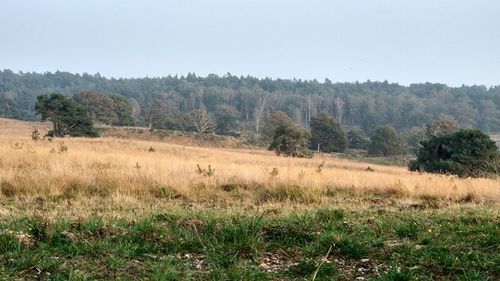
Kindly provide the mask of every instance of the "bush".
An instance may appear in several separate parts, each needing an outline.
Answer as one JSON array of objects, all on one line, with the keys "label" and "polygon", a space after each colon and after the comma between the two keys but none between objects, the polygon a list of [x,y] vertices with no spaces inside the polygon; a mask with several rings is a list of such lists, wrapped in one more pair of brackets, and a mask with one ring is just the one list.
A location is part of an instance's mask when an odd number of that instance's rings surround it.
[{"label": "bush", "polygon": [[281,125],[276,129],[274,137],[269,149],[275,151],[278,156],[283,154],[287,156],[298,157],[303,157],[308,158],[312,157],[312,154],[307,148],[309,140],[309,136],[308,132],[297,126],[292,124],[288,124],[284,125]]},{"label": "bush", "polygon": [[33,128],[31,136],[33,141],[37,141],[41,139],[40,133],[39,133],[38,129],[34,128]]},{"label": "bush", "polygon": [[500,153],[495,143],[490,137],[479,130],[475,129],[462,129],[454,133],[444,135],[434,136],[427,140],[421,142],[421,147],[419,150],[417,159],[409,163],[409,169],[413,171],[422,171],[434,173],[455,174],[461,177],[491,177],[499,174],[500,166]]},{"label": "bush", "polygon": [[0,191],[2,195],[8,198],[14,197],[16,195],[17,191],[17,190],[14,185],[13,185],[10,183],[5,181],[1,181],[0,184]]},{"label": "bush", "polygon": [[369,154],[376,156],[383,156],[402,155],[406,153],[406,142],[403,137],[397,134],[394,128],[387,126],[383,126],[377,128],[374,135],[371,139],[371,142],[369,148]]}]

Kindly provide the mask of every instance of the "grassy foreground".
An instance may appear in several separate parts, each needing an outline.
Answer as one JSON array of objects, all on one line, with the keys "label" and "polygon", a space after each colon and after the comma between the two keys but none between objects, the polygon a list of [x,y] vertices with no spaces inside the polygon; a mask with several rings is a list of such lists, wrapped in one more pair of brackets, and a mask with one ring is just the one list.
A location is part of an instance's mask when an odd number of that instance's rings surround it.
[{"label": "grassy foreground", "polygon": [[496,179],[460,179],[455,177],[413,173],[401,168],[355,162],[323,156],[312,159],[281,158],[264,151],[199,148],[156,142],[114,138],[86,139],[69,139],[33,142],[29,137],[33,124],[0,119],[0,280],[500,280],[500,181]]},{"label": "grassy foreground", "polygon": [[0,224],[0,278],[8,280],[26,279],[59,280],[311,280],[448,280],[498,280],[500,276],[500,233],[498,208],[471,204],[449,206],[440,208],[434,200],[411,206],[400,206],[386,198],[371,198],[379,202],[365,209],[321,208],[282,212],[278,209],[262,211],[213,210],[199,206],[170,207],[161,212],[155,211],[135,219],[120,218],[119,212],[134,212],[134,207],[117,208],[116,218],[97,216],[85,218],[66,217],[52,218],[44,217],[43,207],[60,207],[68,203],[38,202],[40,210],[32,215],[16,217],[4,217]]}]

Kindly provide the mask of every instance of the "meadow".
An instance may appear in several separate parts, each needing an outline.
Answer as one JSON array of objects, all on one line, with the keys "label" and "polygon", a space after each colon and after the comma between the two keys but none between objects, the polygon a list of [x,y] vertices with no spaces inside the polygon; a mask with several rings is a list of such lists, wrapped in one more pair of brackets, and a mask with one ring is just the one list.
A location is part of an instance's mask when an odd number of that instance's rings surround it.
[{"label": "meadow", "polygon": [[213,148],[144,140],[106,136],[94,139],[72,138],[33,141],[30,136],[34,125],[43,135],[48,124],[4,120],[0,120],[0,274],[1,279],[92,280],[381,280],[496,280],[500,277],[500,179],[461,179],[453,176],[413,173],[406,168],[351,161],[328,155],[316,155],[312,160],[279,157],[268,151],[255,149]]}]

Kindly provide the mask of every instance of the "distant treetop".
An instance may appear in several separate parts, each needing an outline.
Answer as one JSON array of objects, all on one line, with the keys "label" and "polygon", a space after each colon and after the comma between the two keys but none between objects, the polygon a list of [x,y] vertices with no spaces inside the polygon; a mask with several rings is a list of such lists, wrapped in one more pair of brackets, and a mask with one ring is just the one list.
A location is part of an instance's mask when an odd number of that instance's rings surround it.
[{"label": "distant treetop", "polygon": [[[198,110],[204,110],[216,116],[218,122],[217,133],[233,133],[243,128],[260,133],[273,112],[281,111],[287,114],[293,122],[307,128],[312,118],[325,111],[341,124],[360,128],[371,137],[377,127],[388,124],[400,132],[408,132],[415,127],[420,127],[437,119],[441,116],[447,116],[456,121],[459,127],[477,128],[487,132],[500,132],[500,86],[488,88],[481,86],[450,87],[443,84],[425,83],[404,86],[394,83],[369,81],[365,82],[335,83],[330,80],[320,82],[316,80],[256,78],[249,76],[236,76],[229,73],[223,76],[211,74],[204,78],[190,72],[185,76],[170,76],[159,78],[117,79],[109,79],[97,74],[74,74],[66,72],[26,73],[15,73],[9,70],[2,70],[0,74],[0,117],[37,120],[33,106],[38,96],[56,91],[66,96],[72,96],[81,92],[95,92],[123,98],[119,100],[113,98],[115,106],[120,106],[116,111],[107,111],[93,110],[90,116],[100,122],[115,123],[118,117],[118,125],[133,124],[145,126],[151,125],[150,113],[156,113],[155,125],[166,127],[172,124],[172,118],[186,119],[182,115]],[[110,99],[102,98],[103,102],[110,103]],[[86,105],[91,106],[92,100]]]}]

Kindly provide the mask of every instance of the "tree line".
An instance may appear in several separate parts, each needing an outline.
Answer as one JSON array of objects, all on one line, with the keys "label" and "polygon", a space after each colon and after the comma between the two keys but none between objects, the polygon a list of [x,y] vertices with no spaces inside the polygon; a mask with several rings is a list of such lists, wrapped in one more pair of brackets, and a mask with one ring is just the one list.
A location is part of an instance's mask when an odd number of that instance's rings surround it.
[{"label": "tree line", "polygon": [[[256,143],[267,146],[278,154],[295,157],[312,157],[312,152],[344,152],[347,148],[367,150],[369,155],[378,156],[404,155],[411,151],[418,157],[409,163],[409,169],[416,171],[424,171],[438,173],[451,173],[466,177],[482,177],[497,176],[500,169],[500,152],[494,141],[487,135],[477,129],[459,129],[459,125],[454,118],[443,116],[431,123],[416,128],[411,135],[405,137],[389,125],[377,126],[370,139],[359,126],[353,127],[349,130],[327,112],[322,112],[312,117],[306,126],[283,111],[275,111],[265,118],[262,129],[254,128],[257,133],[246,135],[247,141],[251,141],[254,135]],[[135,125],[134,116],[140,108],[135,107],[132,100],[118,94],[107,94],[94,91],[81,91],[70,97],[57,93],[39,95],[34,105],[34,111],[44,121],[51,121],[54,129],[47,133],[51,137],[76,136],[99,136],[93,126],[94,122],[118,126]],[[212,113],[203,108],[171,117],[166,114],[166,103],[156,102],[151,105],[146,121],[151,130],[173,126],[180,130],[194,130],[203,139],[204,135],[212,133],[228,134],[238,127],[238,119],[226,104],[220,107]],[[38,137],[39,132],[33,132]]]},{"label": "tree line", "polygon": [[[34,120],[38,119],[34,106],[39,95],[56,92],[75,99],[92,111],[91,116],[95,121],[117,125],[127,125],[146,126],[152,128],[191,131],[199,130],[189,120],[194,112],[207,113],[213,121],[212,127],[217,134],[238,135],[242,132],[260,134],[266,122],[274,112],[285,112],[298,126],[309,127],[313,118],[324,112],[335,118],[343,127],[355,129],[352,134],[362,131],[371,138],[377,127],[388,125],[407,136],[414,134],[426,124],[441,117],[445,117],[456,120],[460,127],[477,128],[487,132],[500,132],[500,87],[469,86],[451,87],[441,84],[422,83],[405,86],[386,82],[373,82],[333,83],[327,79],[322,82],[315,80],[290,80],[234,76],[229,73],[221,77],[213,74],[203,78],[191,73],[185,76],[169,76],[161,78],[117,79],[87,74],[74,74],[66,72],[44,73],[17,73],[4,69],[0,74],[0,117]],[[93,93],[104,93],[107,97],[92,97]],[[94,98],[101,99],[96,103],[91,103]]]}]

